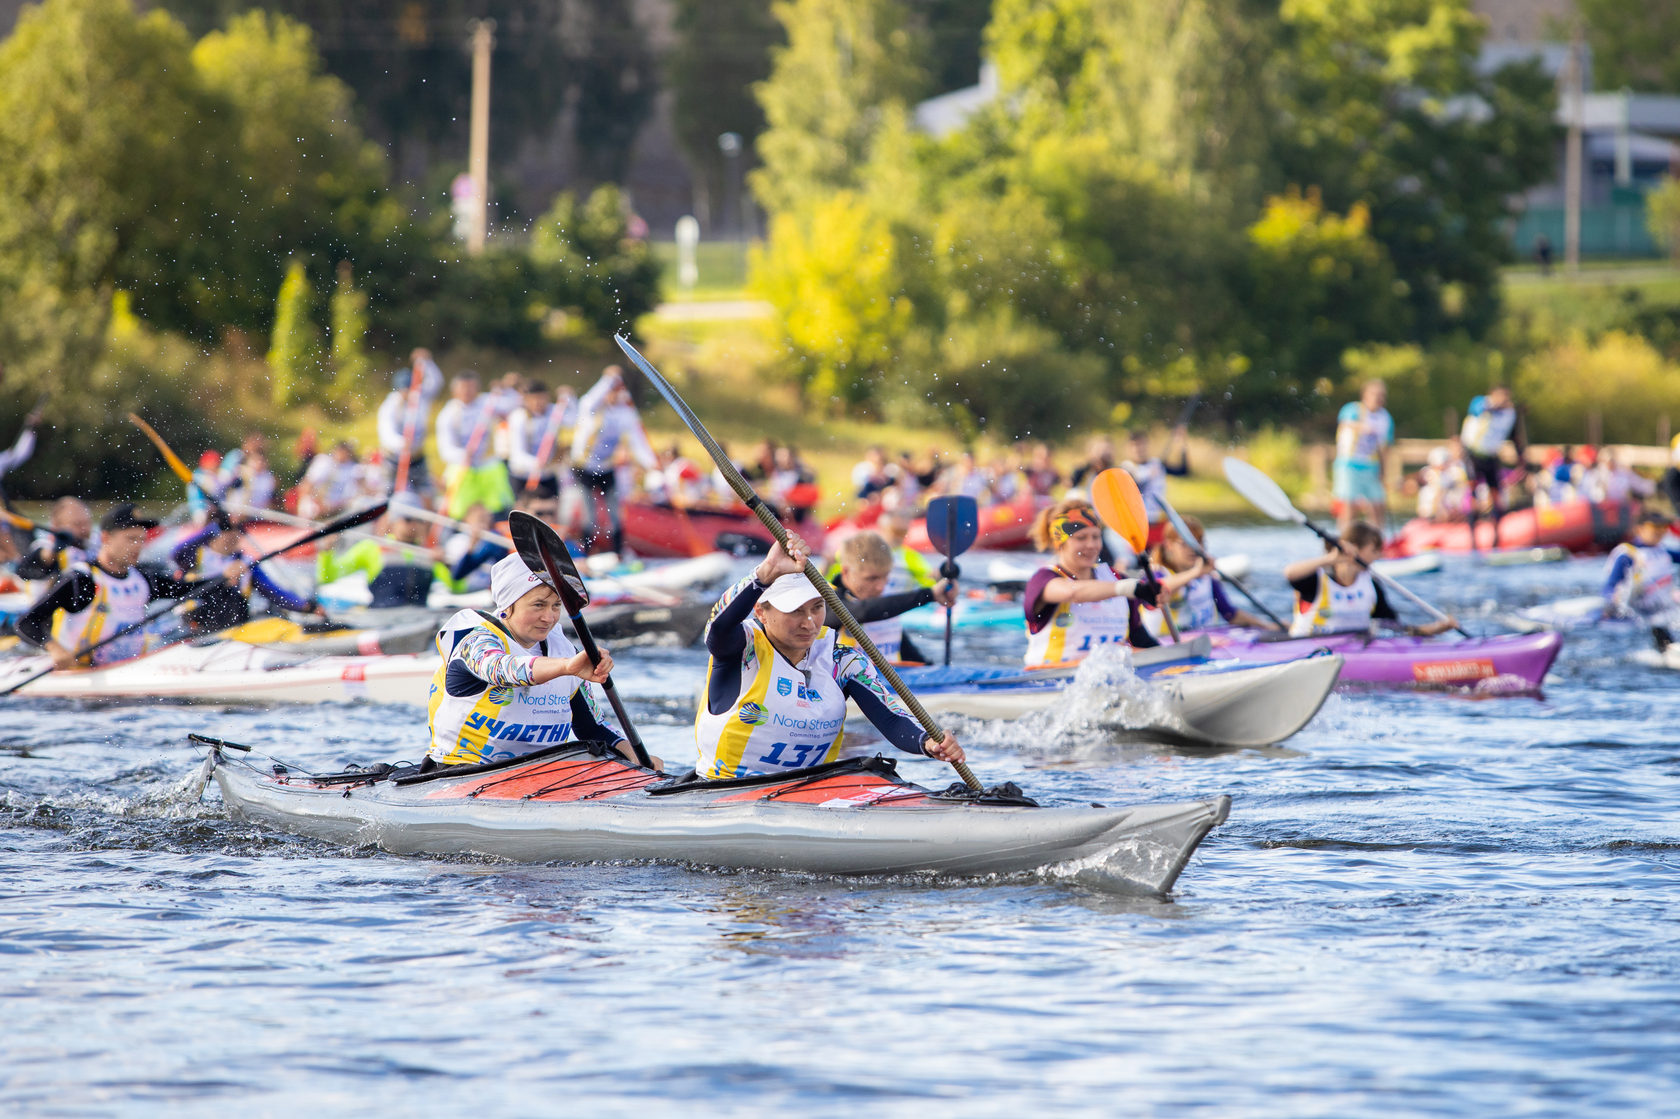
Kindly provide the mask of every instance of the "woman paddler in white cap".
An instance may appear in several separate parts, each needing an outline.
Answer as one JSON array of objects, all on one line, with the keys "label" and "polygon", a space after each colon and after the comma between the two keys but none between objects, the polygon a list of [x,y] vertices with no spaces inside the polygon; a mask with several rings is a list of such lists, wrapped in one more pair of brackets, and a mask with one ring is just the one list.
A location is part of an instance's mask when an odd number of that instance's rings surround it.
[{"label": "woman paddler in white cap", "polygon": [[808,552],[803,541],[792,535],[788,551],[776,544],[755,571],[725,592],[713,612],[704,638],[710,655],[705,692],[696,722],[697,773],[709,780],[794,771],[837,759],[843,735],[847,698],[854,700],[871,723],[899,749],[949,762],[962,761],[965,755],[952,734],[933,742],[900,704],[859,649],[838,643],[838,633],[823,626],[826,608],[817,590],[802,573]]},{"label": "woman paddler in white cap", "polygon": [[608,723],[586,683],[603,683],[614,665],[604,648],[596,666],[556,627],[563,611],[560,597],[546,575],[533,574],[518,555],[509,555],[492,568],[491,591],[494,614],[472,610],[460,610],[439,632],[436,643],[443,660],[431,684],[429,707],[431,742],[427,764],[466,764],[508,759],[572,740],[610,742],[633,761],[633,753],[620,730]]}]

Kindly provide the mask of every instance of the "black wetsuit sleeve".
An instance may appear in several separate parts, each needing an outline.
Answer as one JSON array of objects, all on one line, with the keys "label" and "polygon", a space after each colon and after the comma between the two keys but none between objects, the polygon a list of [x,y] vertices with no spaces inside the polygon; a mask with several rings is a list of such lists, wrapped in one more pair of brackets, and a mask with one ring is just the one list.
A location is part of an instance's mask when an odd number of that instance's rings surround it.
[{"label": "black wetsuit sleeve", "polygon": [[96,596],[96,584],[91,576],[81,571],[73,571],[65,576],[45,595],[17,620],[14,628],[23,640],[37,647],[44,646],[50,637],[53,617],[59,609],[72,614],[81,612],[91,606]]},{"label": "black wetsuit sleeve", "polygon": [[1135,648],[1154,648],[1160,644],[1143,623],[1137,600],[1128,599],[1128,641]]},{"label": "black wetsuit sleeve", "polygon": [[56,543],[50,559],[43,559],[40,552],[33,547],[20,557],[14,569],[16,577],[21,580],[33,581],[59,578],[62,572],[58,564],[61,546]]},{"label": "black wetsuit sleeve", "polygon": [[875,693],[861,677],[855,677],[843,683],[843,692],[853,700],[870,723],[899,749],[908,753],[920,755],[924,753],[922,742],[927,736],[919,724],[893,710]]},{"label": "black wetsuit sleeve", "polygon": [[1181,451],[1179,460],[1176,465],[1168,465],[1163,458],[1162,464],[1164,471],[1168,476],[1181,477],[1188,476],[1190,471],[1187,447]]},{"label": "black wetsuit sleeve", "polygon": [[1319,581],[1321,577],[1321,571],[1315,570],[1309,574],[1298,579],[1290,580],[1289,584],[1295,593],[1305,602],[1315,601],[1319,592]]},{"label": "black wetsuit sleeve", "polygon": [[615,742],[625,737],[620,731],[601,722],[596,716],[595,710],[586,693],[587,684],[583,684],[574,693],[570,702],[572,717],[572,738],[582,741],[600,741]]},{"label": "black wetsuit sleeve", "polygon": [[1398,621],[1398,616],[1383,590],[1382,584],[1373,581],[1373,586],[1375,593],[1375,602],[1372,612],[1372,619]]},{"label": "black wetsuit sleeve", "polygon": [[151,599],[178,599],[202,589],[203,583],[221,580],[191,581],[178,579],[152,565],[136,565],[138,569],[147,582]]},{"label": "black wetsuit sleeve", "polygon": [[[864,602],[840,585],[836,583],[836,589],[845,604],[857,621],[865,624],[892,618],[934,601],[933,589],[925,587],[892,595],[882,595]],[[838,631],[841,627],[838,619],[831,610],[826,616],[825,625]]]},{"label": "black wetsuit sleeve", "polygon": [[901,635],[899,651],[899,660],[904,662],[928,664],[933,662],[922,652],[909,633],[905,632]]},{"label": "black wetsuit sleeve", "polygon": [[754,576],[749,575],[726,591],[715,608],[706,628],[704,640],[711,659],[706,703],[710,714],[721,714],[730,709],[739,697],[741,688],[742,658],[751,637],[746,623],[765,588],[758,585]]}]

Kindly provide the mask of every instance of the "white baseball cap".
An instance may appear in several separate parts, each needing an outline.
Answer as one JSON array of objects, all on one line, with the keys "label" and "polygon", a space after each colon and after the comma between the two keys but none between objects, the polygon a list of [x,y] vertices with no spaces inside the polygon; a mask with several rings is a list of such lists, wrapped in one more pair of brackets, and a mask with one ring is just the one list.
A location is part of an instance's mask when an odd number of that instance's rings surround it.
[{"label": "white baseball cap", "polygon": [[540,586],[554,587],[545,572],[541,575],[533,573],[518,554],[510,554],[495,564],[491,573],[491,599],[496,610],[505,611],[530,591]]},{"label": "white baseball cap", "polygon": [[761,595],[760,601],[783,613],[791,613],[813,600],[821,597],[820,593],[803,573],[792,573],[777,578]]}]

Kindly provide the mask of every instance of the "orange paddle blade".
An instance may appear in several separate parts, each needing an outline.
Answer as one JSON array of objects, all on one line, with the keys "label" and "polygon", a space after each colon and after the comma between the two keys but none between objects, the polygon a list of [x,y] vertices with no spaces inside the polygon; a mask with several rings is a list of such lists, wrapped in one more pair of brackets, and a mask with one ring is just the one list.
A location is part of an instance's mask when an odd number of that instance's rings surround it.
[{"label": "orange paddle blade", "polygon": [[36,529],[35,523],[0,506],[0,520],[21,531],[32,531]]},{"label": "orange paddle blade", "polygon": [[191,484],[193,479],[191,470],[172,450],[157,432],[149,424],[136,414],[128,413],[128,419],[138,427],[154,444],[170,468],[183,483]]},{"label": "orange paddle blade", "polygon": [[1131,475],[1121,468],[1110,468],[1097,475],[1091,486],[1092,502],[1104,523],[1123,537],[1136,553],[1142,554],[1146,549],[1148,537],[1148,521],[1141,493]]}]

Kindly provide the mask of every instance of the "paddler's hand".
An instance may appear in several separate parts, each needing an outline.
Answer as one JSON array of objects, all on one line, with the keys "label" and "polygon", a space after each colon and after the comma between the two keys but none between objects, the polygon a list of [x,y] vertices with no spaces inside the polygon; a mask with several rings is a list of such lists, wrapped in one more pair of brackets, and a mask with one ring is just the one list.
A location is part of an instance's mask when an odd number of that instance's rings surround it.
[{"label": "paddler's hand", "polygon": [[604,683],[613,668],[613,659],[605,649],[600,649],[600,664],[592,664],[587,653],[581,652],[570,658],[566,658],[560,675],[569,675],[578,677],[588,682],[599,684]]},{"label": "paddler's hand", "polygon": [[223,580],[229,583],[236,583],[243,578],[249,569],[249,565],[244,560],[235,560],[226,567],[221,576]]},{"label": "paddler's hand", "polygon": [[54,641],[48,640],[44,646],[44,650],[53,662],[55,668],[61,669],[75,668],[76,658],[73,652]]},{"label": "paddler's hand", "polygon": [[948,579],[942,581],[933,588],[932,592],[935,603],[947,607],[954,605],[957,595],[955,586]]},{"label": "paddler's hand", "polygon": [[1135,586],[1129,593],[1130,597],[1144,604],[1152,607],[1158,604],[1160,596],[1160,587],[1158,583],[1152,580],[1144,580],[1140,579],[1135,581]]},{"label": "paddler's hand", "polygon": [[808,556],[808,549],[804,541],[796,534],[788,534],[788,548],[784,549],[780,543],[773,544],[769,553],[755,570],[754,575],[760,584],[767,585],[783,575],[803,572]]},{"label": "paddler's hand", "polygon": [[946,732],[943,738],[936,742],[931,736],[923,740],[923,748],[925,755],[933,759],[949,763],[961,762],[965,760],[965,754],[952,733]]}]

